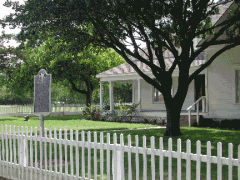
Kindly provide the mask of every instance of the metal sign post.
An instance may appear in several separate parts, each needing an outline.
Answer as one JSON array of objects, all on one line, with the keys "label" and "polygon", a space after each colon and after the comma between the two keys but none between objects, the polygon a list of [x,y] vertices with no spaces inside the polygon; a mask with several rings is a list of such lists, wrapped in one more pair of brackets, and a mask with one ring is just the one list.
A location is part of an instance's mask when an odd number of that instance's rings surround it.
[{"label": "metal sign post", "polygon": [[40,126],[42,129],[42,134],[44,137],[44,116],[46,116],[50,114],[51,110],[51,82],[52,78],[51,74],[47,74],[46,70],[42,69],[41,69],[35,77],[34,75],[34,114],[38,116],[39,116],[40,122]]}]

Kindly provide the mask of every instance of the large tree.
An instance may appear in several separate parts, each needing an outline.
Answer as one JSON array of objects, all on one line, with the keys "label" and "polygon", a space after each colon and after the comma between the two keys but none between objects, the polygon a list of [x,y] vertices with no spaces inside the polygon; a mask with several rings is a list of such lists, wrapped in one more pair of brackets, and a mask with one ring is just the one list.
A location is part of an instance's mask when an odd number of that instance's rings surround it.
[{"label": "large tree", "polygon": [[21,62],[16,63],[15,67],[8,73],[6,77],[12,76],[9,80],[10,84],[8,85],[15,93],[20,91],[25,92],[29,89],[33,89],[33,76],[37,74],[40,69],[46,69],[48,73],[52,74],[54,83],[60,83],[78,93],[85,95],[86,99],[86,105],[90,106],[92,102],[92,95],[95,88],[99,86],[98,79],[95,78],[96,74],[109,69],[123,63],[124,61],[122,57],[113,50],[110,49],[94,47],[90,46],[87,48],[82,49],[78,51],[72,49],[73,46],[79,46],[75,41],[67,43],[62,41],[61,39],[57,40],[50,36],[46,38],[41,38],[44,39],[43,43],[36,47],[32,47],[32,45],[28,43],[18,48],[19,53],[22,54]]},{"label": "large tree", "polygon": [[5,32],[2,32],[0,36],[0,72],[3,73],[3,71],[7,71],[9,67],[17,61],[19,57],[15,47],[8,45],[9,41],[12,40],[13,40],[14,36],[13,34],[5,34]]},{"label": "large tree", "polygon": [[[163,94],[165,104],[167,112],[167,126],[165,135],[177,136],[181,134],[179,122],[181,109],[188,91],[189,85],[196,76],[203,70],[212,63],[213,60],[225,51],[238,45],[239,43],[239,3],[235,1],[230,14],[225,20],[215,25],[211,25],[211,16],[218,13],[220,5],[224,5],[230,1],[224,0],[219,1],[213,0],[109,0],[105,1],[99,0],[28,0],[25,4],[20,6],[7,1],[6,5],[12,6],[17,12],[7,17],[5,23],[10,22],[10,25],[16,26],[20,25],[22,30],[20,34],[19,38],[23,40],[30,39],[37,36],[41,32],[53,30],[57,37],[63,37],[67,39],[75,39],[82,43],[94,42],[95,44],[102,45],[112,48],[124,58],[146,82],[152,85]],[[191,64],[198,55],[209,47],[218,44],[224,44],[221,49],[214,54],[206,63],[201,66],[191,75],[189,71]],[[153,79],[143,72],[130,57],[134,57],[149,67],[156,78]],[[179,69],[178,84],[177,94],[171,95],[172,79],[172,75],[175,69]],[[200,48],[194,48],[193,44],[194,38],[205,38],[208,34],[212,37],[203,43]],[[164,52],[168,50],[174,59],[169,68],[164,59]],[[225,39],[221,38],[222,33],[226,33]],[[146,47],[141,49],[140,43]],[[154,53],[156,57],[156,62],[154,59]]]}]

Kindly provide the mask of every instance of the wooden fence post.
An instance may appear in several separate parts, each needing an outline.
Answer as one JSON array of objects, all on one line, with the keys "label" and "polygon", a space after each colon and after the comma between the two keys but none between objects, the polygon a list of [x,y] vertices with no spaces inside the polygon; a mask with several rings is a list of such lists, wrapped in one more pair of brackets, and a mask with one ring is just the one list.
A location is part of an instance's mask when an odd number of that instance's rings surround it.
[{"label": "wooden fence post", "polygon": [[[122,170],[123,172],[122,165],[123,158],[122,156],[122,152],[118,150],[114,153],[113,154],[113,168],[112,166],[113,174],[113,180],[120,180],[124,179],[122,177]],[[115,173],[115,168],[116,170],[116,171]],[[118,167],[116,168],[114,167]]]},{"label": "wooden fence post", "polygon": [[27,150],[28,146],[27,139],[25,135],[23,135],[22,137],[21,135],[20,143],[17,145],[19,145],[18,149],[20,150],[20,159],[19,164],[23,166],[24,167],[28,166],[27,165],[27,161],[28,157]]}]

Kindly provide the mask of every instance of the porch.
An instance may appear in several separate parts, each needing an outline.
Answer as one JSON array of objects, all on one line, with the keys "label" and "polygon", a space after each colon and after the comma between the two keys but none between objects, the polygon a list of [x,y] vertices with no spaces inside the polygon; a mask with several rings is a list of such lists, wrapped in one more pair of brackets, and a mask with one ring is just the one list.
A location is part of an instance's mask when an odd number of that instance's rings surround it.
[{"label": "porch", "polygon": [[[109,100],[110,112],[115,111],[119,111],[113,108],[115,104],[114,97],[114,88],[113,86],[115,82],[123,82],[132,84],[132,103],[138,104],[137,108],[139,117],[153,117],[162,119],[166,119],[167,115],[165,108],[164,102],[158,103],[153,103],[153,97],[151,97],[152,91],[153,93],[153,88],[141,79],[134,79],[136,80],[107,81],[100,81],[100,110],[104,112],[103,97],[103,92],[102,88],[104,83],[109,83]],[[181,121],[183,121],[184,126],[191,126],[195,122],[199,125],[199,119],[200,115],[207,115],[208,110],[207,101],[207,97],[202,95],[206,93],[202,90],[205,87],[201,85],[201,91],[198,90],[198,97],[196,94],[196,86],[192,85],[188,94],[188,96],[182,111],[181,112]],[[197,86],[199,88],[199,83],[194,82]],[[197,97],[198,98],[195,102],[194,99]],[[149,103],[146,102],[151,99]],[[199,95],[201,95],[199,99]],[[174,89],[173,92],[174,94]]]}]

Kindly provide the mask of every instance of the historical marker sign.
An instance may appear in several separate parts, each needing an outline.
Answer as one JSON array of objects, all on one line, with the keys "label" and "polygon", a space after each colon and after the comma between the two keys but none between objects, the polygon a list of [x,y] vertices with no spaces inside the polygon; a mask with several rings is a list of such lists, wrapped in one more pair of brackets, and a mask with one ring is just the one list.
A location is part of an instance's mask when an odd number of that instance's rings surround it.
[{"label": "historical marker sign", "polygon": [[46,70],[43,69],[42,68],[36,76],[34,76],[34,114],[39,115],[45,116],[50,114],[51,108],[51,74],[47,74]]}]

